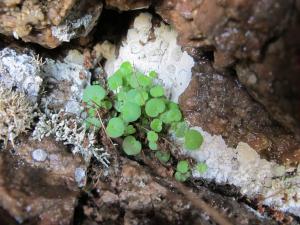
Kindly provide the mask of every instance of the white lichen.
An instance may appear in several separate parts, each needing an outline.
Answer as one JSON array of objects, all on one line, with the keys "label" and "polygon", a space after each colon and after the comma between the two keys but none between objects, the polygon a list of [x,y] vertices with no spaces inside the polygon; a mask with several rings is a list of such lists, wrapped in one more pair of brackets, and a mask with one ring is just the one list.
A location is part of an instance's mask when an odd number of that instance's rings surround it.
[{"label": "white lichen", "polygon": [[48,111],[41,116],[39,121],[36,126],[32,134],[32,139],[41,141],[45,137],[47,137],[51,135],[55,137],[56,141],[61,141],[64,145],[68,145],[72,146],[72,154],[81,154],[84,159],[88,162],[93,155],[100,162],[106,167],[110,166],[109,165],[108,154],[103,148],[99,148],[96,146],[95,133],[93,130],[89,131],[85,128],[84,120],[77,116],[71,115],[62,111],[58,113],[52,113]]},{"label": "white lichen", "polygon": [[59,40],[61,41],[68,42],[73,38],[77,36],[79,28],[80,29],[81,28],[85,30],[89,30],[89,27],[94,23],[94,19],[92,15],[86,15],[81,18],[76,19],[72,20],[66,20],[63,24],[56,26],[51,27],[52,35],[55,37]]},{"label": "white lichen", "polygon": [[134,64],[135,67],[139,70],[146,73],[152,70],[157,72],[160,80],[164,83],[169,95],[173,101],[177,101],[178,98],[188,85],[192,74],[191,69],[194,65],[194,59],[185,52],[181,50],[181,48],[177,43],[177,33],[173,28],[161,22],[159,27],[153,27],[154,34],[149,41],[152,30],[151,15],[147,13],[141,13],[134,21],[133,28],[129,29],[127,35],[126,39],[122,42],[117,59],[112,58],[107,61],[105,68],[107,74],[113,74],[125,60]]},{"label": "white lichen", "polygon": [[[251,198],[262,196],[266,199],[262,203],[276,208],[280,210],[300,215],[300,203],[295,197],[300,191],[300,171],[297,171],[297,168],[287,168],[274,162],[265,160],[252,148],[246,143],[240,142],[236,148],[228,147],[222,137],[218,135],[212,135],[204,131],[199,127],[193,127],[203,135],[204,141],[199,149],[192,151],[187,150],[183,148],[182,153],[194,159],[198,162],[205,162],[209,168],[205,173],[201,174],[196,170],[193,171],[193,178],[202,178],[210,181],[214,181],[220,184],[231,184],[239,187],[241,193]],[[288,172],[292,169],[295,174],[290,176]],[[183,141],[178,139],[177,142],[183,146]]]},{"label": "white lichen", "polygon": [[82,112],[81,101],[83,90],[90,82],[91,74],[88,70],[84,68],[83,63],[83,55],[79,51],[75,50],[70,50],[66,56],[63,61],[46,58],[45,63],[42,68],[41,72],[47,85],[48,92],[42,97],[41,102],[41,106],[43,109],[50,108],[54,108],[54,110],[64,109],[66,112],[75,114],[79,115]]},{"label": "white lichen", "polygon": [[0,85],[0,140],[4,141],[4,145],[6,146],[9,140],[14,147],[14,140],[22,133],[26,133],[28,129],[30,129],[33,120],[38,114],[34,112],[36,108],[28,99],[24,93],[13,91],[4,87],[3,85]]},{"label": "white lichen", "polygon": [[0,82],[4,84],[8,88],[14,88],[18,91],[25,93],[33,103],[37,101],[39,91],[43,80],[40,74],[41,66],[43,65],[43,61],[40,56],[34,54],[34,52],[28,50],[28,53],[22,53],[18,52],[14,49],[10,48],[5,48],[0,51]]}]

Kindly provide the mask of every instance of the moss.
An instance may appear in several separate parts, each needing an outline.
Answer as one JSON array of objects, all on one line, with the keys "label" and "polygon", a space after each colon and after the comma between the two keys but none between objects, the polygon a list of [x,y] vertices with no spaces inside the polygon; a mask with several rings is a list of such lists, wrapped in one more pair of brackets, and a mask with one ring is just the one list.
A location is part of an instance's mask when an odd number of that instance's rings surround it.
[{"label": "moss", "polygon": [[36,114],[34,112],[36,107],[32,105],[32,104],[23,93],[13,91],[4,87],[0,84],[0,140],[4,141],[4,145],[6,146],[9,140],[14,147],[14,141],[18,135],[22,133],[26,133],[26,132],[30,127]]}]

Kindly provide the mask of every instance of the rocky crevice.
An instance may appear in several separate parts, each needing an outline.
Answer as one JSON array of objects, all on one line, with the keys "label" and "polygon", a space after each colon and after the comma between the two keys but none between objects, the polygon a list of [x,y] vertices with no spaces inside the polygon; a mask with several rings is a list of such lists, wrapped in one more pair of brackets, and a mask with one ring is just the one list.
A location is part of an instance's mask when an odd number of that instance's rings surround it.
[{"label": "rocky crevice", "polygon": [[[155,1],[114,0],[98,1],[52,1],[8,0],[0,3],[0,33],[50,48],[62,47],[48,51],[41,48],[24,51],[23,46],[17,49],[11,46],[12,39],[7,39],[0,53],[0,80],[6,87],[23,92],[44,112],[48,109],[55,111],[63,110],[80,116],[80,100],[83,88],[93,80],[102,81],[107,74],[111,74],[125,60],[133,61],[136,67],[142,71],[157,70],[159,77],[168,89],[169,96],[175,101],[179,98],[181,108],[187,120],[194,126],[201,127],[212,147],[217,149],[214,155],[205,148],[203,158],[209,162],[218,162],[211,157],[219,157],[224,165],[229,162],[226,157],[236,156],[244,166],[253,159],[253,165],[265,166],[257,174],[274,176],[275,184],[264,184],[263,188],[274,190],[283,184],[296,181],[299,171],[300,148],[299,135],[299,58],[299,39],[297,35],[299,20],[294,1],[273,0],[239,1],[189,1],[177,0]],[[72,219],[80,185],[85,184],[87,164],[70,154],[71,146],[64,146],[51,136],[39,142],[24,136],[17,141],[16,148],[7,148],[18,153],[0,152],[0,187],[3,192],[0,199],[1,216],[9,221],[8,213],[18,221],[30,221],[37,224],[68,224]],[[214,223],[202,212],[198,212],[184,199],[175,200],[166,194],[166,187],[161,183],[153,180],[153,174],[140,165],[124,158],[118,159],[112,153],[111,160],[115,163],[107,171],[92,160],[88,174],[88,183],[76,211],[74,224],[152,224],[156,221],[183,224],[188,220],[190,224],[200,222],[204,224]],[[276,224],[275,220],[259,217],[242,203],[228,197],[224,186],[222,196],[211,191],[212,187],[207,188],[191,183],[200,196],[204,194],[208,203],[227,215],[233,223],[246,224]],[[210,173],[203,175],[193,174],[196,180],[214,179],[220,185],[224,185],[232,178],[224,170],[215,175]],[[278,221],[288,221],[289,216],[272,209],[272,200],[263,202],[271,207],[270,214]],[[146,11],[151,7],[148,11],[158,13],[166,23],[173,24],[174,30],[155,15],[146,14],[139,16],[140,9]],[[293,196],[282,194],[273,201],[285,208],[283,197],[293,201]],[[261,179],[249,172],[254,180],[254,184]],[[240,190],[238,185],[234,196],[240,196]],[[30,153],[38,149],[38,158]],[[199,159],[201,153],[189,156]],[[208,50],[214,57],[205,57]],[[291,211],[299,212],[296,205]],[[180,46],[176,44],[177,33]],[[61,44],[76,39],[70,44]],[[229,71],[236,71],[235,77]],[[19,177],[16,181],[10,177]],[[47,207],[56,204],[55,208]],[[229,166],[235,171],[234,165]],[[177,155],[178,158],[187,156]],[[9,177],[2,176],[10,173]]]}]

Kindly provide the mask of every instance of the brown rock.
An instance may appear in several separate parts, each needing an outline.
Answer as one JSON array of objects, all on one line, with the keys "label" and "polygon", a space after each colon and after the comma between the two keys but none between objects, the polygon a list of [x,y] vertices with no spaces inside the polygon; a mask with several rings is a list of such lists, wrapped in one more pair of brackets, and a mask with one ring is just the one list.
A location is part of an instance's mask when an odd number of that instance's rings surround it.
[{"label": "brown rock", "polygon": [[271,39],[277,36],[288,26],[288,22],[295,7],[293,0],[257,0],[253,1],[243,0],[204,0],[200,1],[196,0],[166,0],[160,2],[157,7],[157,12],[168,22],[174,25],[179,33],[179,43],[185,47],[199,47],[203,49],[207,49],[214,50],[215,60],[215,67],[221,69],[230,65],[238,59],[248,59],[256,61],[260,58],[263,46]]},{"label": "brown rock", "polygon": [[147,8],[150,6],[151,2],[151,0],[106,0],[106,5],[109,7],[116,8],[122,11],[134,10],[138,9]]},{"label": "brown rock", "polygon": [[[64,41],[68,41],[72,38],[86,35],[94,25],[100,14],[102,9],[102,3],[96,0],[88,1],[65,0],[61,1],[57,0],[44,2],[42,1],[26,0],[22,1],[12,0],[8,0],[0,2],[0,33],[10,36],[12,35],[27,42],[34,42],[49,48],[54,48]],[[63,26],[64,31],[63,38],[54,33],[53,29],[59,28],[59,26]],[[86,15],[90,15],[92,18],[84,22],[80,22]]]},{"label": "brown rock", "polygon": [[261,62],[254,63],[249,62],[239,63],[236,67],[238,77],[241,82],[247,89],[251,96],[265,107],[272,117],[288,129],[298,136],[298,140],[300,140],[300,57],[300,40],[298,36],[300,25],[300,18],[298,18],[298,23],[291,27],[283,37],[268,46],[264,58]]},{"label": "brown rock", "polygon": [[[100,224],[109,224],[113,225],[126,224],[148,225],[153,224],[201,224],[205,225],[214,224],[208,216],[196,209],[181,195],[174,189],[167,186],[165,178],[160,178],[154,174],[144,166],[142,166],[135,162],[121,157],[114,160],[117,160],[118,165],[111,166],[107,174],[96,166],[93,170],[94,176],[97,181],[93,190],[89,193],[97,193],[88,198],[83,208],[86,217],[83,224],[92,224],[91,221],[96,221]],[[212,192],[207,188],[199,186],[196,189],[197,183],[193,183],[194,190],[198,196],[205,196],[205,201],[220,212],[224,213],[233,224],[277,224],[266,218],[260,219],[242,203],[239,203],[231,197],[226,197]],[[110,195],[112,201],[108,201]]]},{"label": "brown rock", "polygon": [[[46,225],[69,224],[73,217],[73,212],[79,190],[75,178],[75,172],[76,168],[86,168],[80,158],[74,156],[70,153],[68,153],[63,145],[59,144],[52,138],[44,138],[41,142],[35,141],[27,141],[23,138],[20,144],[16,146],[14,155],[7,149],[0,153],[0,207],[18,222],[29,221],[37,221],[34,224]],[[7,218],[0,217],[0,225],[5,219]]]},{"label": "brown rock", "polygon": [[185,92],[181,96],[179,100],[181,108],[185,116],[192,125],[201,127],[212,134],[222,135],[229,145],[234,147],[241,141],[245,142],[269,159],[274,159],[282,163],[297,163],[300,161],[299,157],[292,157],[300,147],[300,143],[296,141],[293,135],[270,118],[269,114],[260,104],[256,103],[241,85],[238,80],[233,79],[231,76],[218,73],[207,63],[204,63],[194,68],[193,78]]}]

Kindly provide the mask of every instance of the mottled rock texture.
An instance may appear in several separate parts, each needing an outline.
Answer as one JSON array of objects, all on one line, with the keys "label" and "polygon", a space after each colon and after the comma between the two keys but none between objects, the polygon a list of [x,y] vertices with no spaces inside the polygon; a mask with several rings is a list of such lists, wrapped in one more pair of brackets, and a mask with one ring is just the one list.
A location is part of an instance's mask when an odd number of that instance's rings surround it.
[{"label": "mottled rock texture", "polygon": [[288,30],[284,36],[269,45],[265,53],[263,60],[259,62],[244,62],[236,65],[237,76],[241,82],[247,89],[253,98],[263,105],[273,118],[275,119],[298,136],[298,141],[300,138],[300,58],[300,41],[299,37],[300,19],[295,17]]},{"label": "mottled rock texture", "polygon": [[[30,224],[49,225],[59,225],[70,224],[73,217],[73,212],[77,196],[79,192],[78,185],[75,179],[75,174],[76,168],[86,168],[79,157],[75,157],[71,154],[67,152],[64,146],[58,143],[52,138],[43,139],[43,142],[33,141],[29,141],[27,137],[22,139],[20,144],[15,147],[15,153],[11,152],[9,147],[0,154],[0,208],[5,211],[7,216],[0,216],[0,224],[4,224],[9,215],[14,220],[20,223],[26,221]],[[46,154],[46,160],[38,160],[35,153],[37,150],[42,151]]]},{"label": "mottled rock texture", "polygon": [[140,9],[144,8],[148,8],[150,6],[151,2],[151,0],[106,0],[106,4],[107,6],[112,8],[116,8],[123,11],[132,10]]},{"label": "mottled rock texture", "polygon": [[244,59],[249,59],[257,62],[261,56],[261,51],[268,41],[273,38],[278,36],[286,27],[295,7],[293,0],[257,0],[253,1],[243,0],[226,0],[222,1],[216,0],[193,0],[189,1],[183,0],[166,0],[160,2],[156,8],[159,14],[168,22],[174,25],[179,33],[179,42],[182,46],[189,47],[198,47],[205,49],[214,50],[214,55],[215,67],[222,68],[229,66],[237,60]]},{"label": "mottled rock texture", "polygon": [[299,76],[300,70],[300,59],[299,17],[296,7],[297,2],[290,0],[257,0],[253,1],[241,0],[227,0],[223,1],[213,0],[192,1],[176,0],[168,0],[160,2],[156,8],[159,14],[168,22],[174,25],[179,33],[179,43],[183,46],[197,48],[201,50],[213,52],[213,65],[219,72],[230,67],[236,70],[239,81],[245,86],[252,97],[266,108],[270,116],[290,131],[294,133],[296,138],[300,141],[300,80]]},{"label": "mottled rock texture", "polygon": [[217,72],[206,62],[203,62],[194,68],[193,78],[185,92],[181,96],[179,101],[185,117],[190,121],[193,126],[200,126],[210,133],[215,134],[222,135],[230,146],[235,146],[241,141],[245,142],[262,154],[266,154],[269,159],[274,159],[280,162],[291,163],[296,163],[300,161],[300,143],[296,141],[292,133],[287,131],[271,118],[265,108],[253,100],[244,87],[242,87],[238,80],[233,78],[229,75],[222,74]]},{"label": "mottled rock texture", "polygon": [[57,47],[62,41],[68,41],[72,38],[80,36],[85,36],[91,29],[94,25],[100,14],[102,9],[102,5],[101,1],[65,0],[61,1],[57,0],[53,1],[20,0],[19,0],[13,1],[0,1],[0,33],[7,35],[12,35],[16,38],[20,38],[25,41],[37,43],[46,47],[51,48]]},{"label": "mottled rock texture", "polygon": [[[94,196],[89,196],[87,202],[83,205],[83,209],[85,216],[85,222],[82,224],[110,224],[114,225],[121,224],[137,224],[141,225],[162,224],[202,224],[204,225],[215,224],[210,217],[203,212],[196,210],[182,195],[175,191],[171,191],[164,179],[154,178],[152,171],[132,161],[122,158],[118,158],[114,167],[110,167],[108,174],[104,173],[96,167],[92,169],[92,173],[98,180],[91,192]],[[230,197],[226,197],[213,193],[204,187],[200,187],[196,191],[200,198],[203,197],[208,204],[218,210],[219,212],[224,213],[233,224],[277,224],[266,218],[258,219],[256,215],[250,211],[244,203],[239,203]],[[167,175],[164,167],[161,176]]]}]

